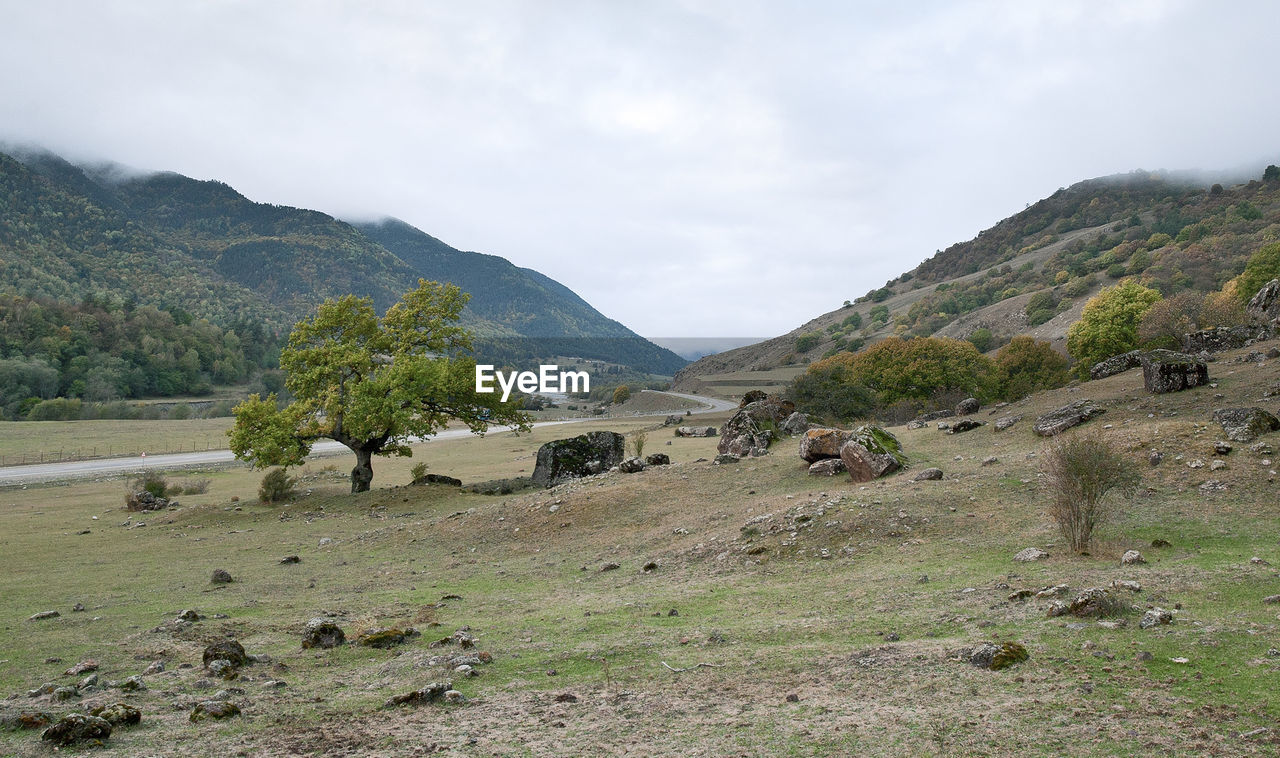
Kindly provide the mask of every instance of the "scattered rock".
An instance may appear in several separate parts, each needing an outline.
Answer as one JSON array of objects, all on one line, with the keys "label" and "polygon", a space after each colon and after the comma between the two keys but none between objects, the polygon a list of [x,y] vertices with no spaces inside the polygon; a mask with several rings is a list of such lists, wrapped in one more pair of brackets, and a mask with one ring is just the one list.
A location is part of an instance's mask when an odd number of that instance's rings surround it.
[{"label": "scattered rock", "polygon": [[1225,456],[1230,454],[1234,447],[1225,441],[1215,441],[1214,446],[1215,455]]},{"label": "scattered rock", "polygon": [[671,462],[670,458],[667,454],[661,453],[656,453],[645,456],[645,463],[649,466],[656,466],[669,465]]},{"label": "scattered rock", "polygon": [[552,441],[541,446],[537,453],[532,480],[538,485],[549,487],[570,479],[583,477],[609,469],[621,463],[625,456],[625,438],[619,433],[607,431],[596,431],[575,437]]},{"label": "scattered rock", "polygon": [[799,454],[801,458],[811,463],[826,459],[839,458],[841,448],[852,436],[852,432],[831,428],[814,428],[806,430],[800,441]]},{"label": "scattered rock", "polygon": [[939,468],[927,468],[918,472],[912,479],[912,481],[937,481],[943,479],[943,471]]},{"label": "scattered rock", "polygon": [[1050,557],[1048,553],[1036,547],[1028,547],[1018,552],[1013,559],[1018,562],[1032,562],[1046,559]]},{"label": "scattered rock", "polygon": [[126,510],[136,512],[142,512],[162,510],[169,507],[171,501],[161,496],[157,496],[146,490],[127,493],[126,499]]},{"label": "scattered rock", "polygon": [[1280,604],[1280,594],[1268,596],[1263,598],[1263,604]]},{"label": "scattered rock", "polygon": [[554,701],[558,703],[575,703],[579,701],[579,697],[572,693],[564,692],[566,693],[561,693],[555,696]]},{"label": "scattered rock", "polygon": [[1237,442],[1251,442],[1258,436],[1280,428],[1280,419],[1261,408],[1250,407],[1248,408],[1226,408],[1218,409],[1213,412],[1213,419],[1221,425],[1228,439]]},{"label": "scattered rock", "polygon": [[654,561],[649,561],[642,566],[642,572],[646,573],[650,573],[655,571],[659,568],[659,564]]},{"label": "scattered rock", "polygon": [[718,445],[718,453],[731,454],[742,457],[766,455],[770,445],[776,438],[779,425],[794,412],[794,404],[771,396],[745,403],[721,428],[721,439]]},{"label": "scattered rock", "polygon": [[1094,364],[1090,369],[1090,379],[1098,380],[1119,374],[1141,365],[1141,357],[1142,351],[1135,350],[1120,355],[1116,355]]},{"label": "scattered rock", "polygon": [[45,728],[54,722],[53,715],[45,711],[27,710],[21,710],[15,713],[0,712],[0,730],[28,730]]},{"label": "scattered rock", "polygon": [[1033,431],[1040,436],[1054,436],[1076,426],[1080,425],[1105,412],[1105,409],[1098,406],[1088,399],[1080,399],[1039,417],[1033,427]]},{"label": "scattered rock", "polygon": [[386,649],[400,645],[419,634],[415,629],[381,628],[366,632],[357,636],[356,643],[361,646]]},{"label": "scattered rock", "polygon": [[809,429],[810,425],[809,419],[807,414],[798,411],[791,414],[781,423],[780,427],[782,431],[790,435],[798,435],[803,434]]},{"label": "scattered rock", "polygon": [[683,426],[676,429],[675,435],[681,437],[713,437],[719,434],[718,428],[714,426],[699,426],[693,427],[687,426]]},{"label": "scattered rock", "polygon": [[1163,349],[1157,349],[1142,353],[1140,360],[1143,368],[1145,389],[1154,394],[1160,394],[1180,391],[1210,383],[1207,364],[1195,356]]},{"label": "scattered rock", "polygon": [[852,480],[856,482],[866,482],[896,471],[905,466],[908,460],[902,450],[900,442],[892,434],[877,426],[865,425],[853,431],[849,440],[841,447],[840,456],[849,472]]},{"label": "scattered rock", "polygon": [[166,669],[166,663],[162,660],[156,660],[149,664],[144,670],[143,675],[152,675],[164,672]]},{"label": "scattered rock", "polygon": [[847,469],[844,462],[841,458],[825,458],[812,463],[808,468],[808,474],[818,476],[834,476],[838,474],[845,473]]},{"label": "scattered rock", "polygon": [[1152,628],[1156,626],[1171,624],[1173,621],[1173,613],[1162,608],[1156,607],[1145,612],[1139,622],[1139,628],[1144,630]]},{"label": "scattered rock", "polygon": [[793,703],[797,703],[801,700],[798,695],[794,693],[789,693],[785,698],[786,702]]},{"label": "scattered rock", "polygon": [[340,646],[345,643],[346,638],[345,633],[337,624],[330,620],[322,617],[310,619],[303,630],[302,646],[305,649],[315,648],[330,649]]},{"label": "scattered rock", "polygon": [[600,572],[607,572],[617,570],[620,568],[620,564],[613,562],[607,562],[602,564],[600,568]]},{"label": "scattered rock", "polygon": [[450,476],[432,473],[428,473],[419,478],[415,478],[410,484],[414,486],[439,485],[459,487],[463,484],[461,480]]},{"label": "scattered rock", "polygon": [[1150,466],[1155,467],[1159,465],[1162,461],[1164,456],[1160,451],[1152,451],[1148,456],[1148,461]]},{"label": "scattered rock", "polygon": [[176,618],[179,621],[190,623],[196,622],[202,619],[204,617],[193,609],[185,609],[180,612]]},{"label": "scattered rock", "polygon": [[1121,565],[1132,565],[1145,564],[1146,560],[1138,550],[1128,550],[1121,556]]},{"label": "scattered rock", "polygon": [[444,694],[444,701],[449,704],[462,704],[467,702],[467,699],[464,694],[457,690],[449,689]]},{"label": "scattered rock", "polygon": [[970,418],[962,418],[950,424],[950,427],[946,430],[948,434],[960,434],[980,427],[986,425],[986,421],[981,421]]},{"label": "scattered rock", "polygon": [[205,648],[202,655],[202,662],[206,669],[210,663],[216,660],[223,660],[227,661],[237,668],[247,665],[248,660],[244,647],[236,640],[229,639],[216,641]]},{"label": "scattered rock", "polygon": [[1010,641],[998,644],[990,642],[985,642],[973,647],[963,648],[952,654],[952,658],[968,663],[973,666],[991,670],[1001,670],[1012,666],[1029,658],[1029,654],[1024,646],[1017,642]]},{"label": "scattered rock", "polygon": [[99,663],[93,659],[85,659],[64,671],[64,675],[71,676],[81,676],[88,673],[99,670]]},{"label": "scattered rock", "polygon": [[413,705],[438,702],[444,699],[446,693],[452,690],[452,682],[433,682],[422,688],[394,696],[385,702],[384,707],[389,708],[404,705]]},{"label": "scattered rock", "polygon": [[226,584],[231,583],[234,581],[229,572],[223,569],[217,569],[212,572],[211,582],[214,584]]},{"label": "scattered rock", "polygon": [[221,720],[241,715],[240,707],[226,700],[205,700],[197,703],[191,712],[189,718],[190,722],[197,722],[208,719]]},{"label": "scattered rock", "polygon": [[619,465],[619,470],[623,473],[638,473],[642,471],[646,468],[645,462],[638,457],[631,457],[622,461]]},{"label": "scattered rock", "polygon": [[1141,591],[1142,588],[1139,582],[1131,580],[1113,580],[1111,586],[1116,589],[1122,589],[1137,593]]},{"label": "scattered rock", "polygon": [[1116,615],[1128,607],[1103,588],[1094,587],[1085,589],[1074,598],[1068,608],[1070,614],[1079,617],[1095,618]]},{"label": "scattered rock", "polygon": [[995,431],[1003,431],[1010,428],[1022,420],[1023,416],[1021,413],[1016,415],[1008,416],[1004,416],[997,419],[994,424]]},{"label": "scattered rock", "polygon": [[47,611],[37,612],[28,618],[28,621],[37,621],[51,619],[60,617],[61,614],[55,610],[49,610]]},{"label": "scattered rock", "polygon": [[141,712],[136,707],[120,702],[107,705],[94,707],[90,711],[91,715],[104,719],[114,727],[131,726],[139,724],[141,720]]},{"label": "scattered rock", "polygon": [[143,691],[147,689],[143,677],[139,675],[133,675],[120,682],[118,686],[122,691],[131,692]]},{"label": "scattered rock", "polygon": [[70,713],[48,728],[41,734],[41,739],[59,746],[68,746],[85,742],[100,744],[109,738],[112,732],[112,725],[104,718],[78,713]]},{"label": "scattered rock", "polygon": [[739,455],[727,454],[718,454],[712,461],[713,465],[735,464],[740,461]]},{"label": "scattered rock", "polygon": [[77,687],[69,686],[63,686],[55,689],[51,695],[53,702],[64,702],[82,697]]},{"label": "scattered rock", "polygon": [[999,458],[996,456],[990,456],[981,461],[981,466],[985,467],[997,464],[999,462]]},{"label": "scattered rock", "polygon": [[955,407],[955,414],[961,416],[970,415],[977,412],[981,407],[980,403],[976,398],[970,397],[959,402]]}]

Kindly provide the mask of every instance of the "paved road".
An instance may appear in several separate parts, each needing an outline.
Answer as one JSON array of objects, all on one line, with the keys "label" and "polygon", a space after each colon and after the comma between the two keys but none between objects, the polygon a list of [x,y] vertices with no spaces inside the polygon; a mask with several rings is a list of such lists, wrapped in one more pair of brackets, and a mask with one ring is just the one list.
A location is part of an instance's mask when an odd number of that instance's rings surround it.
[{"label": "paved road", "polygon": [[[56,480],[89,478],[130,473],[145,469],[173,469],[233,463],[235,459],[229,450],[212,451],[119,458],[97,459],[47,464],[37,464],[0,468],[0,486],[25,484]],[[703,407],[691,411],[696,415],[720,412],[737,408],[735,403],[713,398],[674,392],[662,393],[702,403]],[[311,454],[320,456],[347,453],[347,448],[339,443],[327,440],[315,443]],[[430,441],[441,441],[472,436],[468,429],[452,429],[442,431],[431,437]],[[534,423],[535,428],[598,420],[602,417],[583,417]],[[641,413],[635,416],[666,416],[670,411]],[[511,430],[505,427],[491,427],[491,433]]]}]

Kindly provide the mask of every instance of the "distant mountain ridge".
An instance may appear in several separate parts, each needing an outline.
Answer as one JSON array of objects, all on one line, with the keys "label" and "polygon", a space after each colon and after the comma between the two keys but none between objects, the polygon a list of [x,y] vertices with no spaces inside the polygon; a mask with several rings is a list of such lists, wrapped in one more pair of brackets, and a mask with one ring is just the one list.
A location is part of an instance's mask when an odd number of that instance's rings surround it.
[{"label": "distant mountain ridge", "polygon": [[687,362],[598,312],[568,288],[534,270],[521,268],[498,256],[460,251],[403,222],[348,223],[317,211],[253,202],[223,182],[193,179],[174,173],[132,174],[110,163],[79,167],[49,152],[11,149],[0,153],[0,292],[71,303],[98,296],[114,296],[190,314],[222,326],[250,319],[284,331],[324,299],[349,294],[371,297],[379,310],[389,307],[421,277],[454,283],[473,296],[462,320],[476,333],[479,357],[498,363],[570,355],[620,364],[668,376]]}]

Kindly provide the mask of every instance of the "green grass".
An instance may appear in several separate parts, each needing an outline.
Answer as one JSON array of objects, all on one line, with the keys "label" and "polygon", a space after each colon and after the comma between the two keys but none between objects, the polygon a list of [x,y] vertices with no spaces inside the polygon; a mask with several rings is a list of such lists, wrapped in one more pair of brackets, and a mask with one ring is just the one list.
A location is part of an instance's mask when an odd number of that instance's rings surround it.
[{"label": "green grass", "polygon": [[[0,490],[0,698],[64,678],[61,671],[85,656],[101,661],[103,679],[121,679],[164,657],[170,672],[149,678],[150,690],[124,697],[144,710],[144,727],[114,735],[103,755],[303,754],[322,751],[401,755],[433,741],[463,755],[548,755],[635,752],[704,755],[1239,754],[1275,752],[1274,735],[1240,741],[1238,733],[1276,725],[1277,610],[1260,599],[1280,591],[1275,567],[1249,563],[1254,554],[1279,565],[1275,484],[1258,475],[1248,454],[1232,454],[1226,493],[1199,493],[1204,474],[1174,464],[1144,471],[1144,490],[1100,533],[1090,556],[1070,556],[1047,518],[1031,454],[1044,444],[1022,426],[996,436],[987,427],[959,438],[928,430],[896,430],[915,468],[938,464],[949,479],[912,484],[909,473],[865,485],[809,477],[786,440],[765,458],[711,467],[716,441],[650,434],[648,450],[669,453],[677,465],[503,497],[478,496],[440,487],[404,487],[415,460],[468,481],[530,473],[538,444],[598,427],[626,432],[653,422],[638,418],[417,446],[415,459],[375,460],[374,492],[348,495],[344,459],[308,466],[298,502],[270,508],[253,502],[260,473],[237,468],[212,473],[208,494],[179,497],[181,508],[156,514],[125,514],[121,481]],[[1042,601],[1008,601],[1011,591],[1067,583],[1075,591],[1117,579],[1140,580],[1135,606],[1181,607],[1174,625],[1140,631],[1136,609],[1115,630],[1074,618],[1046,618]],[[208,640],[228,633],[288,668],[246,668],[241,719],[226,724],[188,725],[183,704],[212,691],[198,689],[200,649]],[[452,674],[427,662],[450,649],[429,644],[466,625],[494,657],[477,678],[453,679],[470,704],[381,710],[387,697]],[[302,651],[298,636],[307,619],[329,611],[350,632],[372,625],[417,625],[423,636],[396,650]],[[1140,457],[1153,439],[1189,452],[1212,441],[1193,422],[1126,411],[1121,400],[1106,418]],[[994,673],[949,660],[949,651],[987,639],[1023,642],[1031,660]],[[42,755],[33,734],[0,732],[0,754]],[[210,616],[184,632],[151,631],[186,607]],[[1017,565],[1010,556],[1030,544],[1049,550],[1048,561]],[[1147,565],[1121,568],[1118,556],[1133,546],[1145,552]],[[1062,402],[1066,391],[1024,405],[1029,414]],[[208,577],[221,566],[238,580],[217,590]],[[51,622],[28,622],[26,616],[53,607],[64,614]],[[290,682],[284,691],[261,688],[270,676]],[[279,565],[288,553],[302,556],[300,565]],[[568,691],[578,703],[553,701]]]}]

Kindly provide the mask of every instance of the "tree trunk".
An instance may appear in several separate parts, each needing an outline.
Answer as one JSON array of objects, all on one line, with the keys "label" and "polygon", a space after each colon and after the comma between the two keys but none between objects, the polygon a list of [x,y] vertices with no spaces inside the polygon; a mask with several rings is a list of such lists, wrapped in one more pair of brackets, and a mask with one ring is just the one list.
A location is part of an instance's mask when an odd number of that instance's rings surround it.
[{"label": "tree trunk", "polygon": [[352,493],[364,492],[369,490],[373,475],[371,463],[372,452],[364,449],[354,449],[358,464],[351,471]]}]

